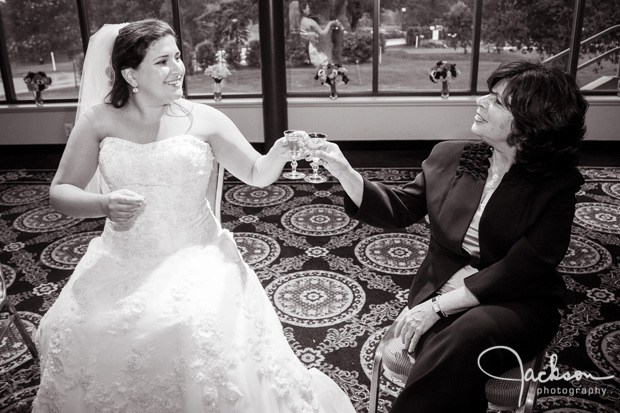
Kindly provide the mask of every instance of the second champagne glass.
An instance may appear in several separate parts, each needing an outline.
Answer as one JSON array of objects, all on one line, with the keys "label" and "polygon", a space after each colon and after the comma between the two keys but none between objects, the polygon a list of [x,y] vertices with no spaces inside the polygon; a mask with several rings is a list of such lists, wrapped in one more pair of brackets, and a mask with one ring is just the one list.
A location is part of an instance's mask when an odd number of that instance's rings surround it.
[{"label": "second champagne glass", "polygon": [[324,148],[327,138],[327,134],[313,132],[307,134],[306,145],[308,149],[312,151],[311,158],[313,162],[312,168],[313,170],[313,174],[303,179],[307,182],[312,183],[321,183],[326,181],[327,179],[325,176],[318,174],[318,170],[319,166],[315,163],[321,159],[315,156],[316,150],[321,150]]},{"label": "second champagne glass", "polygon": [[291,167],[292,171],[290,172],[283,173],[283,177],[290,179],[299,179],[303,178],[307,175],[296,170],[298,164],[297,162],[301,157],[303,153],[305,142],[306,133],[304,131],[296,130],[287,130],[283,133],[287,142],[291,158]]}]

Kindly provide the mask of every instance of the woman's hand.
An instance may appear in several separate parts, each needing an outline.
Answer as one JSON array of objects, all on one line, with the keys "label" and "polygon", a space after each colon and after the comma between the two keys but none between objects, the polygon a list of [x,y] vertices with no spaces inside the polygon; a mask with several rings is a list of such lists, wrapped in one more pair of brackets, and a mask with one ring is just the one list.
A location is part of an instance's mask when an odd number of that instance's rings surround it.
[{"label": "woman's hand", "polygon": [[339,180],[343,188],[349,197],[356,206],[360,207],[362,201],[364,189],[364,182],[362,176],[356,171],[355,171],[336,144],[332,142],[327,142],[324,149],[316,152],[316,156],[320,159],[318,163],[326,168],[335,178]]},{"label": "woman's hand", "polygon": [[282,161],[285,163],[291,160],[291,155],[289,151],[289,147],[286,138],[282,137],[275,141],[272,147],[269,152],[270,157],[273,156],[272,160],[273,159],[277,159]]},{"label": "woman's hand", "polygon": [[403,312],[397,320],[397,325],[394,333],[395,337],[400,336],[409,353],[413,353],[422,335],[428,331],[441,317],[434,311],[430,299],[412,308]]},{"label": "woman's hand", "polygon": [[332,142],[327,142],[322,150],[316,151],[316,156],[320,158],[318,164],[323,166],[335,177],[340,180],[342,176],[351,171],[352,167],[341,151],[338,145]]},{"label": "woman's hand", "polygon": [[133,219],[137,211],[143,205],[145,198],[141,195],[133,191],[126,189],[121,189],[107,194],[106,199],[107,201],[104,207],[106,216],[112,221],[118,223],[124,223]]}]

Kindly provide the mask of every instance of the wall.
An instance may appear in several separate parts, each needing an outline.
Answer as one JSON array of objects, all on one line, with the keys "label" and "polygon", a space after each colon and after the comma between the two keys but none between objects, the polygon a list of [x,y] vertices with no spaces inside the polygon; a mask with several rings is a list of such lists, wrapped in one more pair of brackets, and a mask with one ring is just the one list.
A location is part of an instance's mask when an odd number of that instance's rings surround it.
[{"label": "wall", "polygon": [[[65,133],[65,124],[73,124],[75,120],[76,104],[59,104],[47,103],[39,108],[33,105],[0,105],[0,145],[37,144],[64,144],[67,140]],[[207,102],[217,107],[233,119],[239,128],[250,142],[263,142],[263,132],[262,111],[259,100],[246,100],[222,101],[215,104],[211,101]]]},{"label": "wall", "polygon": [[[309,131],[317,129],[328,134],[331,139],[356,141],[373,140],[438,140],[472,138],[470,130],[476,110],[475,98],[470,96],[464,97],[456,97],[447,99],[410,97],[396,98],[339,98],[334,105],[315,99],[289,99],[288,121],[291,127]],[[598,96],[589,98],[590,106],[586,120],[588,128],[586,140],[598,141],[613,140],[620,141],[620,97],[612,96]]]},{"label": "wall", "polygon": [[[471,137],[470,129],[475,111],[475,98],[455,96],[445,100],[437,98],[405,97],[383,97],[373,98],[341,97],[336,100],[309,98],[289,98],[288,127],[312,131],[324,131],[333,141],[400,140],[440,140],[466,138]],[[30,105],[0,105],[0,145],[35,144],[62,144],[66,143],[65,124],[73,124],[75,115],[75,104],[57,104],[49,103],[41,107]],[[591,104],[587,119],[588,129],[587,140],[599,141],[620,140],[620,96],[597,96],[588,98]],[[232,119],[250,142],[260,143],[264,141],[263,133],[262,108],[258,99],[225,99],[220,102],[202,101],[220,109]]]}]

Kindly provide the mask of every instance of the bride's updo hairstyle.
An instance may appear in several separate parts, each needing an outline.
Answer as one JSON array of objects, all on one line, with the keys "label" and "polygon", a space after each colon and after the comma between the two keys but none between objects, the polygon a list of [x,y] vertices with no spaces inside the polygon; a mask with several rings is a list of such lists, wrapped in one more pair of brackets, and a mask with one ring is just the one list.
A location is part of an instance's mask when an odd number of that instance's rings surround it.
[{"label": "bride's updo hairstyle", "polygon": [[111,61],[113,73],[113,83],[112,88],[108,96],[108,101],[116,108],[121,108],[126,104],[129,98],[131,86],[124,79],[121,72],[124,69],[129,68],[136,69],[143,60],[150,46],[155,42],[167,36],[171,36],[176,37],[174,30],[165,22],[155,19],[146,19],[140,21],[132,22],[120,29],[112,50]]}]

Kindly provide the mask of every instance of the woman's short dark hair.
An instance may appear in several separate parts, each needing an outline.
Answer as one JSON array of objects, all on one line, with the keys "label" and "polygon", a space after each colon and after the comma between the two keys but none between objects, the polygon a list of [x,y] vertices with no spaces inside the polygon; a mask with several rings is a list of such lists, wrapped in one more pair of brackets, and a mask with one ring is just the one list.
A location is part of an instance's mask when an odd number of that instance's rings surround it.
[{"label": "woman's short dark hair", "polygon": [[539,175],[559,173],[567,168],[578,164],[578,150],[586,131],[585,116],[589,105],[581,93],[574,79],[560,68],[547,66],[535,61],[522,60],[502,63],[490,76],[487,82],[490,91],[501,82],[505,82],[506,87],[501,98],[514,117],[512,131],[508,137],[508,143],[517,147],[516,162],[524,166],[532,173]]},{"label": "woman's short dark hair", "polygon": [[108,96],[108,101],[116,108],[121,108],[126,104],[129,98],[130,91],[130,87],[124,79],[121,72],[124,68],[137,68],[143,60],[149,47],[155,42],[162,38],[170,35],[176,37],[174,30],[165,22],[155,19],[148,19],[134,22],[133,22],[121,28],[113,46],[111,61],[114,74],[114,79],[112,88]]}]

